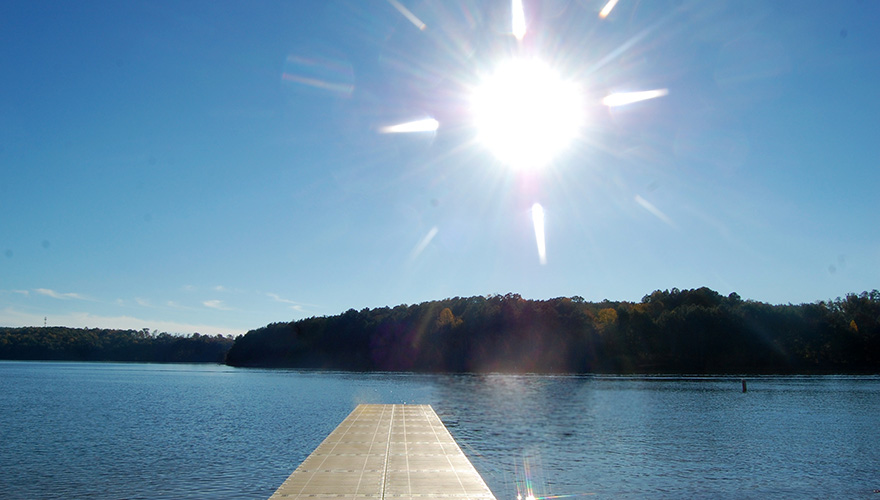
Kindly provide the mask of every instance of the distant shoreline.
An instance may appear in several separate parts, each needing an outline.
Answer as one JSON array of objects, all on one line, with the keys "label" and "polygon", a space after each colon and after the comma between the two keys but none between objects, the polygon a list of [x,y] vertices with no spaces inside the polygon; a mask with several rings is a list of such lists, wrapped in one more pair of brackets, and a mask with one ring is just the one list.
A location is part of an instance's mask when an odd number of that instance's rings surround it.
[{"label": "distant shoreline", "polygon": [[413,305],[347,311],[342,314],[267,325],[239,337],[199,335],[179,336],[148,331],[92,329],[57,327],[0,327],[0,360],[215,363],[238,367],[362,372],[562,374],[632,375],[880,375],[880,293],[876,290],[828,302],[776,306],[741,299],[735,292],[725,297],[707,288],[689,290],[654,291],[639,303],[603,301],[595,304],[576,297],[529,301],[516,294],[446,299]]},{"label": "distant shoreline", "polygon": [[152,333],[148,331],[68,328],[64,327],[22,327],[18,328],[0,327],[0,359],[10,360],[60,361],[133,362],[172,363],[222,363],[234,340],[231,336],[213,336],[194,334],[187,336],[178,336],[165,333]]},{"label": "distant shoreline", "polygon": [[529,301],[516,294],[454,298],[411,305],[347,311],[339,315],[272,324],[237,337],[226,357],[227,365],[245,367],[436,373],[645,374],[880,374],[880,292],[874,290],[831,301],[797,305],[772,305],[743,299],[734,292],[725,297],[706,287],[700,289],[655,291],[638,302],[586,302],[581,296]]}]

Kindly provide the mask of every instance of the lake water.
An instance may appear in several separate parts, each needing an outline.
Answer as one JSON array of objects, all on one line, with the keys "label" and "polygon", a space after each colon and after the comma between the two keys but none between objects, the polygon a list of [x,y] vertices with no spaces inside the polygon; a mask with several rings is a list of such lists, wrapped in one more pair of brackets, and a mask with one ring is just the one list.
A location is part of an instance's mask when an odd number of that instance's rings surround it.
[{"label": "lake water", "polygon": [[430,403],[500,500],[513,500],[527,479],[537,496],[572,495],[593,498],[880,498],[880,417],[880,377],[749,377],[748,392],[743,395],[739,378],[376,374],[239,369],[224,366],[34,362],[0,362],[0,499],[59,498],[132,499],[170,498],[265,499],[358,403]]}]

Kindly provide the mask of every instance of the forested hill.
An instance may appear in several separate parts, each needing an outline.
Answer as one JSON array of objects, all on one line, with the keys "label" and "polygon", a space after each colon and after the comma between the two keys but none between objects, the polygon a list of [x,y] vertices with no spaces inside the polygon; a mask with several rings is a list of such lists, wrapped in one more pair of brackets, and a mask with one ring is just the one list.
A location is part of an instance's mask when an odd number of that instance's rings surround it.
[{"label": "forested hill", "polygon": [[146,329],[138,331],[130,330],[83,329],[60,327],[34,327],[12,328],[0,327],[0,359],[25,360],[123,361],[154,362],[205,362],[222,363],[233,341],[231,336],[213,336],[194,334],[187,336],[179,336],[166,333],[152,333]]},{"label": "forested hill", "polygon": [[357,311],[352,309],[338,316],[310,318],[288,323],[274,323],[237,338],[227,356],[227,363],[236,366],[270,366],[354,370],[454,372],[629,373],[880,373],[880,293],[876,290],[832,301],[797,305],[774,305],[741,299],[735,292],[725,297],[706,287],[692,290],[655,291],[638,302],[587,302],[580,297],[527,300],[516,294],[451,299]]}]

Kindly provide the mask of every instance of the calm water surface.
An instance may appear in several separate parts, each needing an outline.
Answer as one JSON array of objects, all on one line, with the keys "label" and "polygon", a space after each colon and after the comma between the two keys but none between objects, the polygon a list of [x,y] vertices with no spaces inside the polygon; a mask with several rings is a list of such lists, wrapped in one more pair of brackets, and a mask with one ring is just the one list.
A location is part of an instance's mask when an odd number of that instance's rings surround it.
[{"label": "calm water surface", "polygon": [[225,366],[30,362],[0,362],[0,497],[9,499],[54,498],[137,499],[163,498],[265,499],[358,403],[430,403],[500,500],[511,500],[528,480],[537,496],[582,495],[586,498],[880,498],[880,417],[880,377],[750,377],[748,393],[743,395],[738,377],[635,377],[375,374],[234,369]]}]

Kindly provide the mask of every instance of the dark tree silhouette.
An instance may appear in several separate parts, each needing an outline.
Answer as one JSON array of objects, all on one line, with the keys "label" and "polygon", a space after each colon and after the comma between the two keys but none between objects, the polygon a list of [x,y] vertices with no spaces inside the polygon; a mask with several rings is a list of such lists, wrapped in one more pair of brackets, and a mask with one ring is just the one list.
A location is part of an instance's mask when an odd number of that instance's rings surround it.
[{"label": "dark tree silhouette", "polygon": [[820,373],[825,372],[880,373],[880,292],[853,294],[831,301],[797,305],[772,305],[743,299],[735,293],[724,296],[704,286],[695,290],[656,290],[638,302],[587,302],[581,297],[528,300],[517,294],[445,299],[418,304],[348,311],[336,316],[310,318],[294,322],[271,324],[238,338],[227,355],[227,363],[238,366],[280,366],[331,369],[454,372],[681,373]]}]

